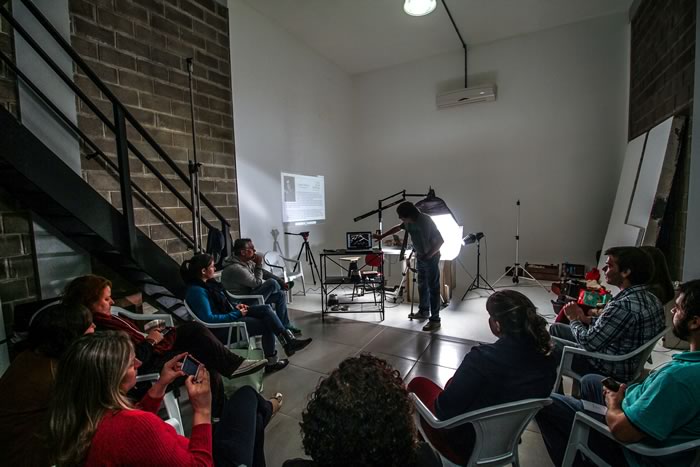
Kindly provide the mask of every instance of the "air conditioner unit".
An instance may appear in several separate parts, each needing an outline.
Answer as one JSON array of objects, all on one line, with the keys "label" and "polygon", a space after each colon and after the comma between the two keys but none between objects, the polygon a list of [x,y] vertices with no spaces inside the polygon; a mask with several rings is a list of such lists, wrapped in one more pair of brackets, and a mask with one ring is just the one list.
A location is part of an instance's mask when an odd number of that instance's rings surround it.
[{"label": "air conditioner unit", "polygon": [[437,107],[442,108],[450,107],[464,104],[491,101],[496,101],[496,84],[487,84],[478,86],[470,87],[438,94],[436,99]]}]

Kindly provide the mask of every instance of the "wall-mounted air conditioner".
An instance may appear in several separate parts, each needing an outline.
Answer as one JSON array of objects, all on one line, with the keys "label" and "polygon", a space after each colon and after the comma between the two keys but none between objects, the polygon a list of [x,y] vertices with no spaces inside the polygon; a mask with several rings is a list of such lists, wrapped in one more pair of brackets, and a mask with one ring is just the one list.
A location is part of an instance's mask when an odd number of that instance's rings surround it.
[{"label": "wall-mounted air conditioner", "polygon": [[496,84],[488,84],[484,85],[470,87],[438,94],[436,99],[437,107],[442,108],[450,107],[464,104],[491,101],[496,101]]}]

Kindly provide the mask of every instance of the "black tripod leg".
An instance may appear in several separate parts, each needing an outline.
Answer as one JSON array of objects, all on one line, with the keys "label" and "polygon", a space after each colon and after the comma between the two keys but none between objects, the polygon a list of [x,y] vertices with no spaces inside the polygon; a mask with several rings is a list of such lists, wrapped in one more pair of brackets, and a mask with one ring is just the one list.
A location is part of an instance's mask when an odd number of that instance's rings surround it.
[{"label": "black tripod leg", "polygon": [[307,261],[312,271],[312,279],[315,286],[316,282],[314,275],[314,270],[317,277],[318,276],[320,281],[321,276],[319,272],[315,258],[312,251],[309,246],[308,242],[305,242],[306,253]]}]

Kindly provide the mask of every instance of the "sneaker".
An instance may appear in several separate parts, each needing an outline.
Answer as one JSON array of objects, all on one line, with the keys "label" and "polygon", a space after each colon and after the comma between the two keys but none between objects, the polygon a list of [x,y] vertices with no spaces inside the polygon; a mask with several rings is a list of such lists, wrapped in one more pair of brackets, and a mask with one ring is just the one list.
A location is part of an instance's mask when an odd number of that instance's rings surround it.
[{"label": "sneaker", "polygon": [[275,396],[270,399],[269,400],[272,406],[272,412],[271,417],[274,417],[277,412],[279,412],[280,409],[283,404],[283,394],[278,392]]},{"label": "sneaker", "polygon": [[408,318],[410,319],[425,320],[429,318],[429,315],[424,314],[419,312],[420,313],[409,313]]},{"label": "sneaker", "polygon": [[296,327],[291,323],[286,326],[286,329],[292,332],[293,334],[298,335],[302,334],[302,330]]},{"label": "sneaker", "polygon": [[240,365],[232,374],[229,378],[233,378],[245,376],[255,373],[263,368],[268,363],[268,359],[258,360],[253,360],[245,359]]},{"label": "sneaker", "polygon": [[440,321],[429,321],[429,323],[425,325],[422,329],[424,331],[434,331],[440,329],[441,325]]},{"label": "sneaker", "polygon": [[265,374],[270,374],[278,371],[283,369],[289,364],[289,360],[287,359],[281,359],[276,362],[271,364],[267,364],[265,367]]}]

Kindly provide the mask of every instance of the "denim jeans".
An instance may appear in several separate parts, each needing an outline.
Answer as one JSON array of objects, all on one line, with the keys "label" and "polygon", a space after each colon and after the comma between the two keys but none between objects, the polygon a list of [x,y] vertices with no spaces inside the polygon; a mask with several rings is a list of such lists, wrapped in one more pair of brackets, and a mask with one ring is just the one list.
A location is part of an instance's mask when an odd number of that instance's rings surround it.
[{"label": "denim jeans", "polygon": [[417,278],[419,294],[419,313],[424,314],[430,313],[430,321],[440,321],[439,313],[441,304],[440,289],[440,275],[439,266],[440,254],[438,253],[432,257],[424,260],[420,259],[416,259]]},{"label": "denim jeans", "polygon": [[[575,414],[584,410],[581,400],[557,394],[552,394],[553,403],[539,411],[536,417],[546,448],[555,467],[561,465],[565,453]],[[594,429],[589,436],[589,446],[593,451],[612,465],[627,465],[621,445],[598,433]],[[605,406],[603,395],[603,387],[601,383],[603,376],[594,374],[584,376],[581,382],[581,399]],[[605,423],[605,416],[586,411],[592,418]],[[586,465],[579,456],[574,465]]]},{"label": "denim jeans", "polygon": [[238,389],[226,403],[219,422],[213,426],[213,453],[215,466],[230,466],[265,467],[264,446],[264,430],[272,415],[272,405],[259,394],[250,386],[244,386]]},{"label": "denim jeans", "polygon": [[278,317],[269,305],[253,305],[249,306],[247,315],[241,319],[246,323],[247,330],[250,336],[254,336],[261,335],[263,350],[266,357],[272,357],[275,353],[275,336],[285,332],[285,328]]},{"label": "denim jeans", "polygon": [[271,278],[264,281],[261,285],[250,292],[251,295],[262,295],[265,302],[265,304],[273,305],[276,313],[279,319],[285,328],[290,325],[288,316],[286,291],[282,288],[277,280]]}]

